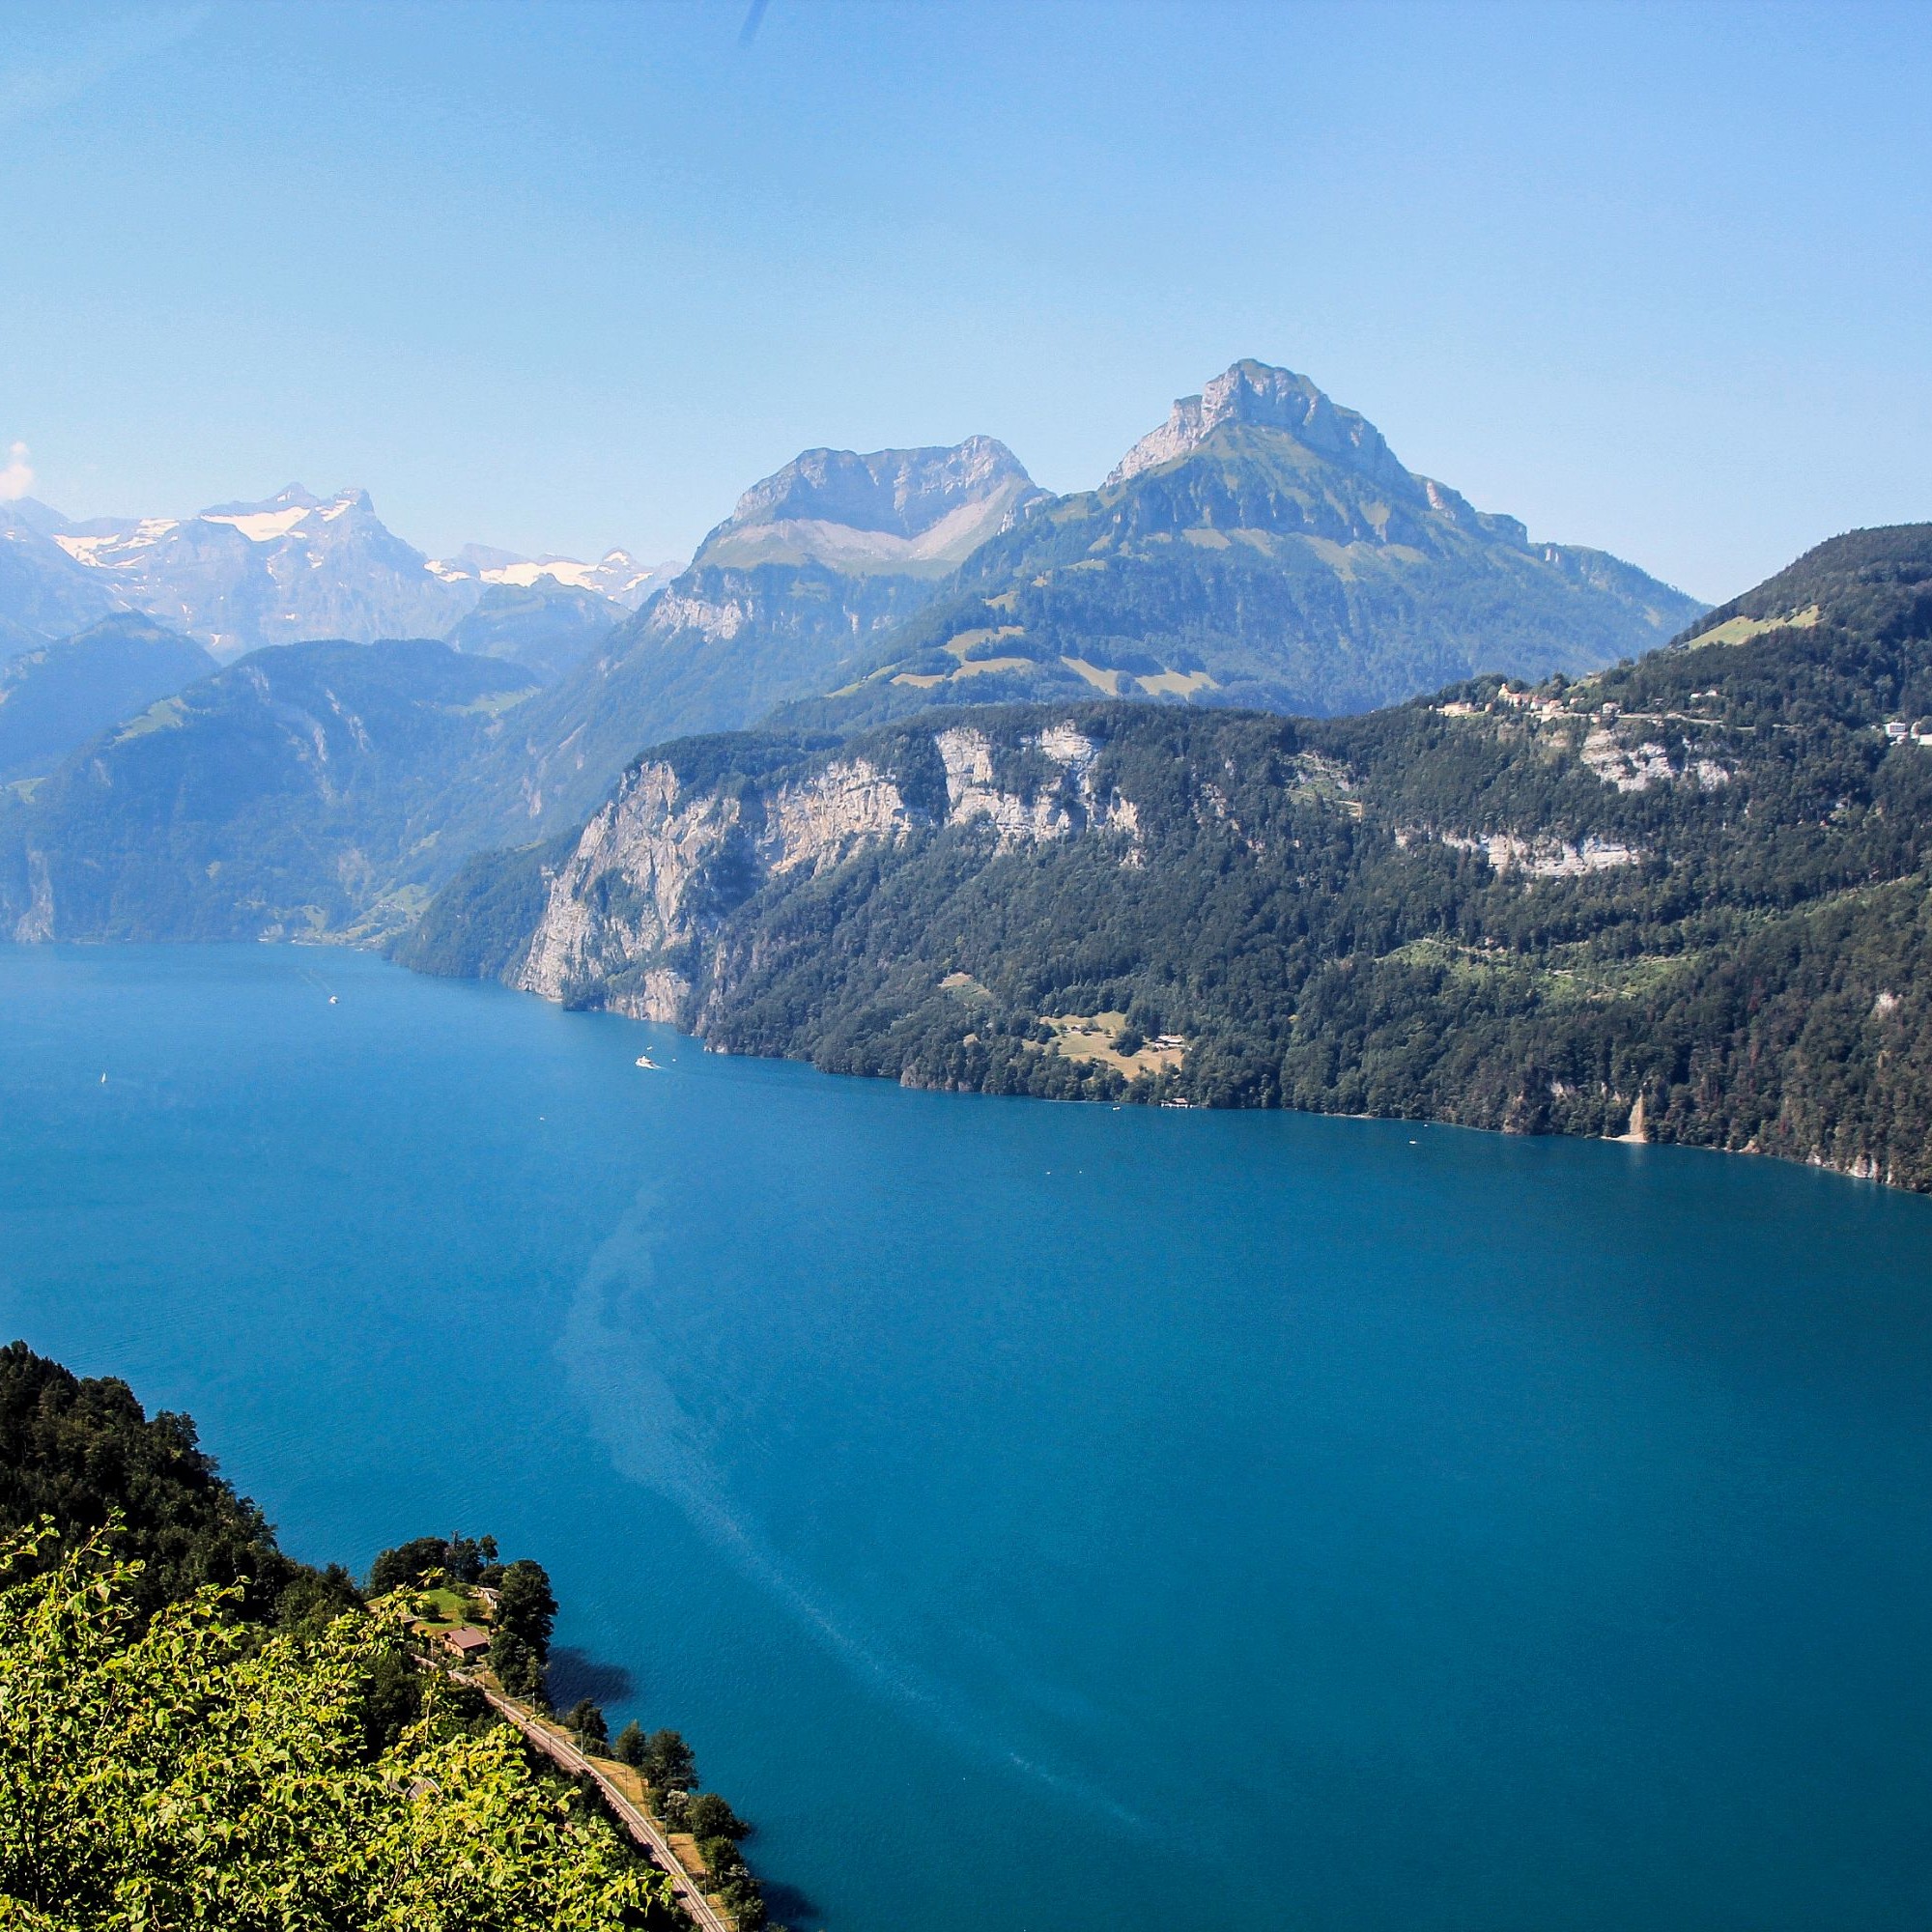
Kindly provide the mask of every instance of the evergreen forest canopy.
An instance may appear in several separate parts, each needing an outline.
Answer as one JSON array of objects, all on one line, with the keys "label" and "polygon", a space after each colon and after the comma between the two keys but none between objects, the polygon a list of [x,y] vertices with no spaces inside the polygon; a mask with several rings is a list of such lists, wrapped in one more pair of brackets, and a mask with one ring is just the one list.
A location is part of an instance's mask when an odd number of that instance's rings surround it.
[{"label": "evergreen forest canopy", "polygon": [[[1524,1131],[1621,1134],[1809,1159],[1923,1190],[1932,1184],[1932,525],[1835,538],[1645,659],[1530,689],[1490,676],[1367,717],[1320,721],[1099,703],[954,713],[836,741],[792,733],[685,741],[641,760],[584,838],[476,862],[439,897],[401,952],[425,970],[495,975],[567,1001],[676,1019],[723,1049],[804,1057],[826,1068],[985,1092],[1370,1113]],[[874,814],[813,849],[793,839],[803,801]],[[654,841],[710,827],[674,892]]]},{"label": "evergreen forest canopy", "polygon": [[[611,1822],[593,1793],[546,1771],[474,1689],[420,1662],[412,1599],[417,1590],[496,1586],[498,1652],[537,1677],[517,1687],[536,1697],[555,1605],[540,1565],[497,1562],[491,1539],[426,1538],[381,1554],[362,1592],[337,1565],[319,1572],[281,1553],[260,1512],[222,1479],[184,1415],[147,1415],[123,1381],[79,1378],[17,1342],[0,1350],[0,1919],[44,1932],[143,1932],[193,1923],[237,1932],[613,1932],[685,1924],[665,1876]],[[763,1901],[735,1843],[750,1830],[721,1799],[694,1800],[695,1764],[674,1731],[645,1742],[655,1802],[700,1812],[739,1927],[763,1924]],[[602,1714],[580,1704],[573,1729],[601,1746]]]}]

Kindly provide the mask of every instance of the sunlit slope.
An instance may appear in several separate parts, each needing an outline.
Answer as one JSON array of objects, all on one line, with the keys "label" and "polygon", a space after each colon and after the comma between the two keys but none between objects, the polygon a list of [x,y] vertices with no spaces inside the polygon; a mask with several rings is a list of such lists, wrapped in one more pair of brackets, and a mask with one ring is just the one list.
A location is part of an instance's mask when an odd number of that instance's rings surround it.
[{"label": "sunlit slope", "polygon": [[1786,1154],[1925,1188],[1932,1171],[1932,528],[1861,532],[1815,551],[1764,603],[1799,616],[1736,642],[1690,642],[1591,676],[1528,685],[1486,677],[1366,717],[1322,721],[1099,700],[932,713],[833,742],[772,732],[686,741],[641,758],[577,839],[473,863],[433,904],[406,955],[428,969],[492,975],[552,998],[677,1022],[730,1051],[789,1055],[923,1086],[1424,1116],[1510,1130],[1622,1134]]},{"label": "sunlit slope", "polygon": [[1599,550],[1531,542],[1516,519],[1478,512],[1454,490],[1406,470],[1372,425],[1290,371],[1239,362],[1132,451],[1101,489],[1035,506],[968,559],[945,600],[884,641],[873,665],[820,707],[828,720],[883,715],[931,701],[972,702],[1078,692],[1255,705],[1315,716],[1370,709],[1486,669],[1530,676],[1586,671],[1662,642],[1700,613],[1697,602]]}]

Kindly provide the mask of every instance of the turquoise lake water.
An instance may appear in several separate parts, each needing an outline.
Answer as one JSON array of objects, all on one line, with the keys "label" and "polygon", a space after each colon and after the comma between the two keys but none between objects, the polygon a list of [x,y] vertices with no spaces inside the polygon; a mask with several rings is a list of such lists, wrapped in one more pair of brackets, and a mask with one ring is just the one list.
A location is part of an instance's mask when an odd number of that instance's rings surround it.
[{"label": "turquoise lake water", "polygon": [[688,1734],[706,1778],[761,1827],[750,1848],[793,1924],[854,1932],[1160,1932],[1234,1925],[1386,1932],[1924,1928],[1932,1915],[1932,1202],[1767,1161],[1349,1121],[1103,1109],[930,1094],[706,1054],[671,1034],[316,949],[0,949],[0,1326],[84,1372],[124,1374],[149,1405],[190,1408],[209,1447],[302,1556],[355,1564],[411,1533],[487,1529],[554,1572],[569,1691]]}]

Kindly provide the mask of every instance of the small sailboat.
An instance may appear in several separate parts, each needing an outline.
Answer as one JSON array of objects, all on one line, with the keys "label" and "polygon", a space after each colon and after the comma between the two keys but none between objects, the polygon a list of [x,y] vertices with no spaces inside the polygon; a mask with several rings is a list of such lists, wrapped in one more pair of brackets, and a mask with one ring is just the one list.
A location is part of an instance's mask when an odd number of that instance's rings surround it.
[{"label": "small sailboat", "polygon": [[337,996],[330,994],[327,1003],[332,1007],[338,1005]]},{"label": "small sailboat", "polygon": [[107,1084],[107,1074],[103,1071],[100,1076],[100,1084]]}]

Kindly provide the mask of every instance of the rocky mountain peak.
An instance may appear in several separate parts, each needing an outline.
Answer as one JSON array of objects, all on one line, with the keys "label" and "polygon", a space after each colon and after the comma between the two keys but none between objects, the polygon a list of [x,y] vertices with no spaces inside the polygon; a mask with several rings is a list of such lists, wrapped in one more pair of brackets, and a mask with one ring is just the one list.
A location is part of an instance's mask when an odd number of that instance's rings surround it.
[{"label": "rocky mountain peak", "polygon": [[1176,400],[1167,422],[1138,440],[1105,480],[1110,487],[1187,454],[1226,423],[1284,431],[1314,452],[1392,487],[1414,483],[1373,424],[1355,411],[1336,405],[1310,378],[1250,358],[1237,361],[1196,395]]},{"label": "rocky mountain peak", "polygon": [[294,482],[268,497],[255,501],[237,500],[209,506],[200,513],[202,517],[213,520],[229,520],[237,517],[268,514],[295,509],[304,512],[321,507],[323,501],[298,482]]},{"label": "rocky mountain peak", "polygon": [[997,529],[1019,505],[1042,494],[1008,447],[993,438],[976,435],[956,445],[880,450],[868,453],[822,448],[809,450],[743,494],[731,516],[709,533],[694,563],[744,567],[759,562],[817,560],[849,570],[949,567]]},{"label": "rocky mountain peak", "polygon": [[676,558],[648,564],[621,547],[612,547],[595,563],[553,554],[530,557],[491,546],[468,544],[448,557],[432,561],[428,568],[442,582],[534,590],[548,584],[557,590],[589,592],[635,611],[684,566]]},{"label": "rocky mountain peak", "polygon": [[995,439],[977,435],[956,445],[882,450],[865,454],[826,448],[810,449],[743,494],[725,526],[797,520],[822,521],[909,538],[917,537],[964,501],[982,499],[1014,483],[1030,487],[1032,479],[1009,449]]}]

